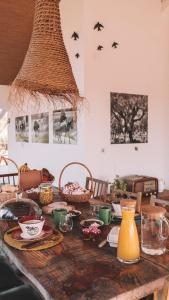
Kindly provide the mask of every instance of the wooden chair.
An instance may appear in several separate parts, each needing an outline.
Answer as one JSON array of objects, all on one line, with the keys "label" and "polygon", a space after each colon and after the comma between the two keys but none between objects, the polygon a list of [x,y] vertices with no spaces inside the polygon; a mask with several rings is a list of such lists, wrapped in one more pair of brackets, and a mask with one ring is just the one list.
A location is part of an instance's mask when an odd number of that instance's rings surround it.
[{"label": "wooden chair", "polygon": [[122,198],[131,198],[136,200],[136,212],[140,213],[141,209],[141,203],[142,197],[142,193],[140,192],[135,193],[121,190],[119,189],[115,190],[114,190],[111,192],[112,196],[112,201],[117,201],[117,196],[121,195]]},{"label": "wooden chair", "polygon": [[12,159],[2,156],[0,156],[0,167],[3,164],[7,166],[8,166],[10,162],[12,164],[16,167],[17,171],[17,172],[10,173],[0,174],[0,184],[11,184],[16,186],[18,183],[18,175],[19,169],[17,165]]},{"label": "wooden chair", "polygon": [[154,295],[153,300],[169,300],[169,276],[167,277],[166,278],[163,285],[162,290],[155,290],[153,295],[153,297]]},{"label": "wooden chair", "polygon": [[18,181],[18,173],[9,173],[7,174],[0,174],[0,184],[10,184],[16,186]]},{"label": "wooden chair", "polygon": [[93,189],[92,187],[93,193],[93,198],[96,199],[106,201],[106,197],[108,192],[108,187],[109,183],[108,181],[104,181],[99,179],[88,177],[86,177],[86,189],[89,189],[90,190],[92,186],[92,181],[93,183]]},{"label": "wooden chair", "polygon": [[157,198],[156,197],[155,195],[151,195],[150,201],[150,205],[155,205],[157,204],[159,206],[165,207],[167,211],[166,214],[167,217],[169,217],[169,200],[165,200]]}]

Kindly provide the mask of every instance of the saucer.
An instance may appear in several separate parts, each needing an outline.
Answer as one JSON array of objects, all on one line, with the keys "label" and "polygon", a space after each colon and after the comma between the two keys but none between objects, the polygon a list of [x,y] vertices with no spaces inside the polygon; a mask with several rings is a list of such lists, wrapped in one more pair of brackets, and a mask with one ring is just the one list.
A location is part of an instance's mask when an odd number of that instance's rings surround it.
[{"label": "saucer", "polygon": [[37,236],[28,238],[26,237],[25,236],[21,230],[20,227],[19,227],[15,229],[11,232],[11,236],[13,240],[24,242],[22,241],[31,241],[40,240],[45,238],[49,236],[53,233],[53,229],[49,226],[45,225],[44,226],[41,233],[38,235]]}]

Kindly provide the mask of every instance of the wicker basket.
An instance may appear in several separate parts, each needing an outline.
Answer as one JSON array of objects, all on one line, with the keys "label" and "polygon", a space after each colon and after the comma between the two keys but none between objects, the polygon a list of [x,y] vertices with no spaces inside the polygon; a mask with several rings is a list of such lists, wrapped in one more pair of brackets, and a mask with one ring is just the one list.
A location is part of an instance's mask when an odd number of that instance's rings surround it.
[{"label": "wicker basket", "polygon": [[89,174],[90,177],[93,178],[91,173],[89,169],[83,164],[79,162],[72,162],[68,164],[62,169],[62,170],[59,177],[59,184],[58,182],[59,192],[62,199],[68,202],[72,202],[81,203],[88,202],[90,199],[93,193],[93,181],[92,179],[91,186],[91,190],[88,190],[88,192],[83,194],[77,195],[70,194],[66,194],[62,192],[61,181],[63,173],[67,167],[71,166],[76,164],[81,166],[85,168]]},{"label": "wicker basket", "polygon": [[[0,204],[2,204],[7,201],[16,197],[16,192],[0,192]],[[19,168],[17,164],[12,159],[2,156],[0,156],[0,165],[2,162],[6,164],[4,165],[8,165],[10,163],[14,164],[19,174]]]}]

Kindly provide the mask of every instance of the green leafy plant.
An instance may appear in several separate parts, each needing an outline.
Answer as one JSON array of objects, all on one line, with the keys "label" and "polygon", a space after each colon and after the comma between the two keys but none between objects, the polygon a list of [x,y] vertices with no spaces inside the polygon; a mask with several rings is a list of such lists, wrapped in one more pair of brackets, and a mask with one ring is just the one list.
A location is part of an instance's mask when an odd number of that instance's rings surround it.
[{"label": "green leafy plant", "polygon": [[124,191],[128,190],[127,189],[127,183],[120,179],[119,176],[116,176],[116,177],[111,185],[112,190],[119,190],[117,189]]}]

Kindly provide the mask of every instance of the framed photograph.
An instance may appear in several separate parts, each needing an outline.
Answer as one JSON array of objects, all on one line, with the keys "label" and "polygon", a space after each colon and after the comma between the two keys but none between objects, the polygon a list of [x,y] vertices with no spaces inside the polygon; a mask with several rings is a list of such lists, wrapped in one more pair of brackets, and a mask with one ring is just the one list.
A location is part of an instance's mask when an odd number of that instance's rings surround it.
[{"label": "framed photograph", "polygon": [[47,113],[43,113],[39,114],[35,114],[31,115],[31,127],[32,133],[31,131],[32,137],[32,142],[35,143],[49,143],[49,114]]},{"label": "framed photograph", "polygon": [[111,144],[119,144],[140,143],[148,143],[148,96],[144,95],[129,94],[123,93],[113,93],[113,91],[110,95],[110,104],[111,108],[110,109],[111,113],[110,117],[111,127]]},{"label": "framed photograph", "polygon": [[15,124],[16,140],[18,142],[29,142],[29,118],[27,114],[26,116],[22,116],[18,117],[15,118]]},{"label": "framed photograph", "polygon": [[77,144],[77,122],[75,119],[75,114],[73,110],[71,109],[64,109],[62,110],[55,110],[53,113],[53,142],[59,144]]}]

